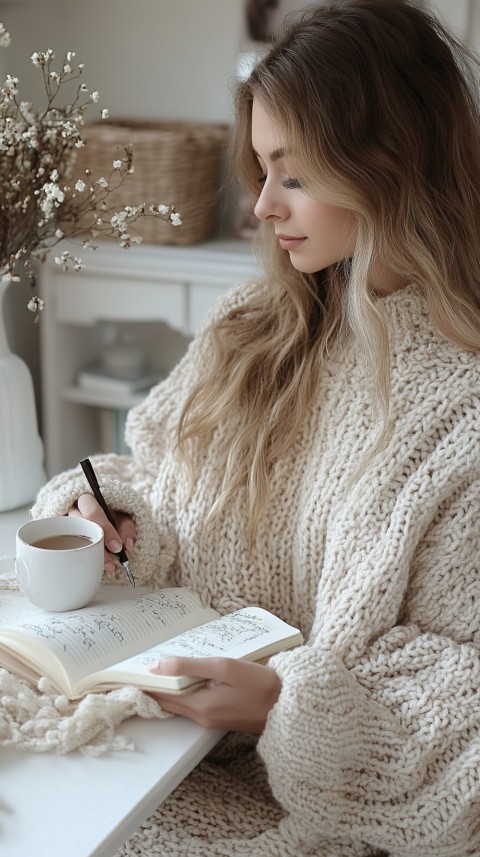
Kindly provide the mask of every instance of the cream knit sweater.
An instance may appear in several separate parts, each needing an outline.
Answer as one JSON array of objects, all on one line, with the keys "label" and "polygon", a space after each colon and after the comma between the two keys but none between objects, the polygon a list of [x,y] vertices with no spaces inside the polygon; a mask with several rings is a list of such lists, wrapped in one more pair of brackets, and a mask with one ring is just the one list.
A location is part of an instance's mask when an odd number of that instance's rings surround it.
[{"label": "cream knit sweater", "polygon": [[[348,480],[375,433],[365,371],[353,348],[339,365],[328,365],[300,437],[273,471],[273,501],[262,522],[253,553],[248,555],[245,532],[245,497],[241,491],[213,528],[205,522],[221,480],[215,448],[226,427],[221,427],[205,457],[202,474],[191,500],[185,504],[186,486],[167,442],[187,392],[201,367],[208,368],[208,341],[198,337],[169,378],[129,415],[127,434],[133,458],[103,457],[93,459],[111,504],[135,515],[139,535],[133,562],[136,579],[190,586],[221,612],[256,602],[302,628],[307,644],[270,659],[283,685],[259,742],[242,735],[227,736],[117,854],[238,857],[364,857],[386,853],[394,857],[472,857],[480,855],[480,436],[480,359],[443,340],[431,326],[422,294],[412,285],[382,300],[392,342],[392,435],[387,449],[377,456],[352,489]],[[77,470],[53,479],[37,499],[34,516],[63,513],[87,486]],[[245,299],[241,289],[230,298],[230,303]]]}]

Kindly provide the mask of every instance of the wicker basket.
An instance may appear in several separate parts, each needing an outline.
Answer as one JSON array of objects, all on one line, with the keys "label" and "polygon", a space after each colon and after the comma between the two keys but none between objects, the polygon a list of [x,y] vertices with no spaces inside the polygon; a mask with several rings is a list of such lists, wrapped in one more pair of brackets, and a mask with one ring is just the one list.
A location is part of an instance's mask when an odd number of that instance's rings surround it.
[{"label": "wicker basket", "polygon": [[157,217],[139,218],[132,229],[146,242],[157,244],[188,245],[208,239],[215,230],[218,198],[221,180],[222,160],[228,137],[228,125],[185,122],[143,122],[132,120],[121,120],[114,123],[104,122],[85,125],[82,135],[86,145],[80,150],[73,172],[74,178],[81,178],[86,168],[92,170],[92,180],[111,174],[112,160],[123,157],[123,145],[131,145],[133,149],[134,172],[109,196],[109,207],[119,210],[126,205],[151,204],[173,205],[182,217],[182,227],[176,228]]}]

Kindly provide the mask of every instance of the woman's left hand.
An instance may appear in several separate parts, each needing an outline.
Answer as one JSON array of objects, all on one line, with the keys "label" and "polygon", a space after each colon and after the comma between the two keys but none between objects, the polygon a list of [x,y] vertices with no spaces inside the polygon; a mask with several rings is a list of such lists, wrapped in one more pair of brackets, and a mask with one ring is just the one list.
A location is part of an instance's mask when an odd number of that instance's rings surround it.
[{"label": "woman's left hand", "polygon": [[185,716],[206,727],[236,731],[244,731],[259,734],[263,731],[269,711],[278,699],[281,687],[281,682],[274,670],[265,665],[226,658],[202,658],[168,657],[149,665],[149,670],[153,673],[169,675],[187,675],[206,679],[207,683],[190,693],[179,695],[164,693],[150,693],[161,706],[164,711]]}]

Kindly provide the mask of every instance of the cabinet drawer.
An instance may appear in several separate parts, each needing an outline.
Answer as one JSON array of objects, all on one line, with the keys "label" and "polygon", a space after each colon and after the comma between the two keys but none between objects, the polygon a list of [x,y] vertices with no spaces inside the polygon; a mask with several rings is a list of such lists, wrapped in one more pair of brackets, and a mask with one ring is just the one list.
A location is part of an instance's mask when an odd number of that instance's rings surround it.
[{"label": "cabinet drawer", "polygon": [[57,319],[61,322],[90,325],[99,320],[126,321],[163,321],[175,329],[184,332],[187,327],[187,285],[180,282],[165,282],[112,279],[95,276],[59,275],[55,277],[54,289]]}]

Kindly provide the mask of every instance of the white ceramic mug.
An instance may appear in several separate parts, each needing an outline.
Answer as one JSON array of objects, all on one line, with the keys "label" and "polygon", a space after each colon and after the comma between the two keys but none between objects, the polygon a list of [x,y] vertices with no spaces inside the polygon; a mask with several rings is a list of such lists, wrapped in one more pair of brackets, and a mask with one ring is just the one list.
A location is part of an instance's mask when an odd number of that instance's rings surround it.
[{"label": "white ceramic mug", "polygon": [[103,529],[95,522],[73,517],[63,516],[46,518],[30,521],[19,528],[16,535],[16,574],[21,590],[32,603],[48,611],[57,612],[78,609],[88,604],[95,594],[102,578],[104,549]]}]

